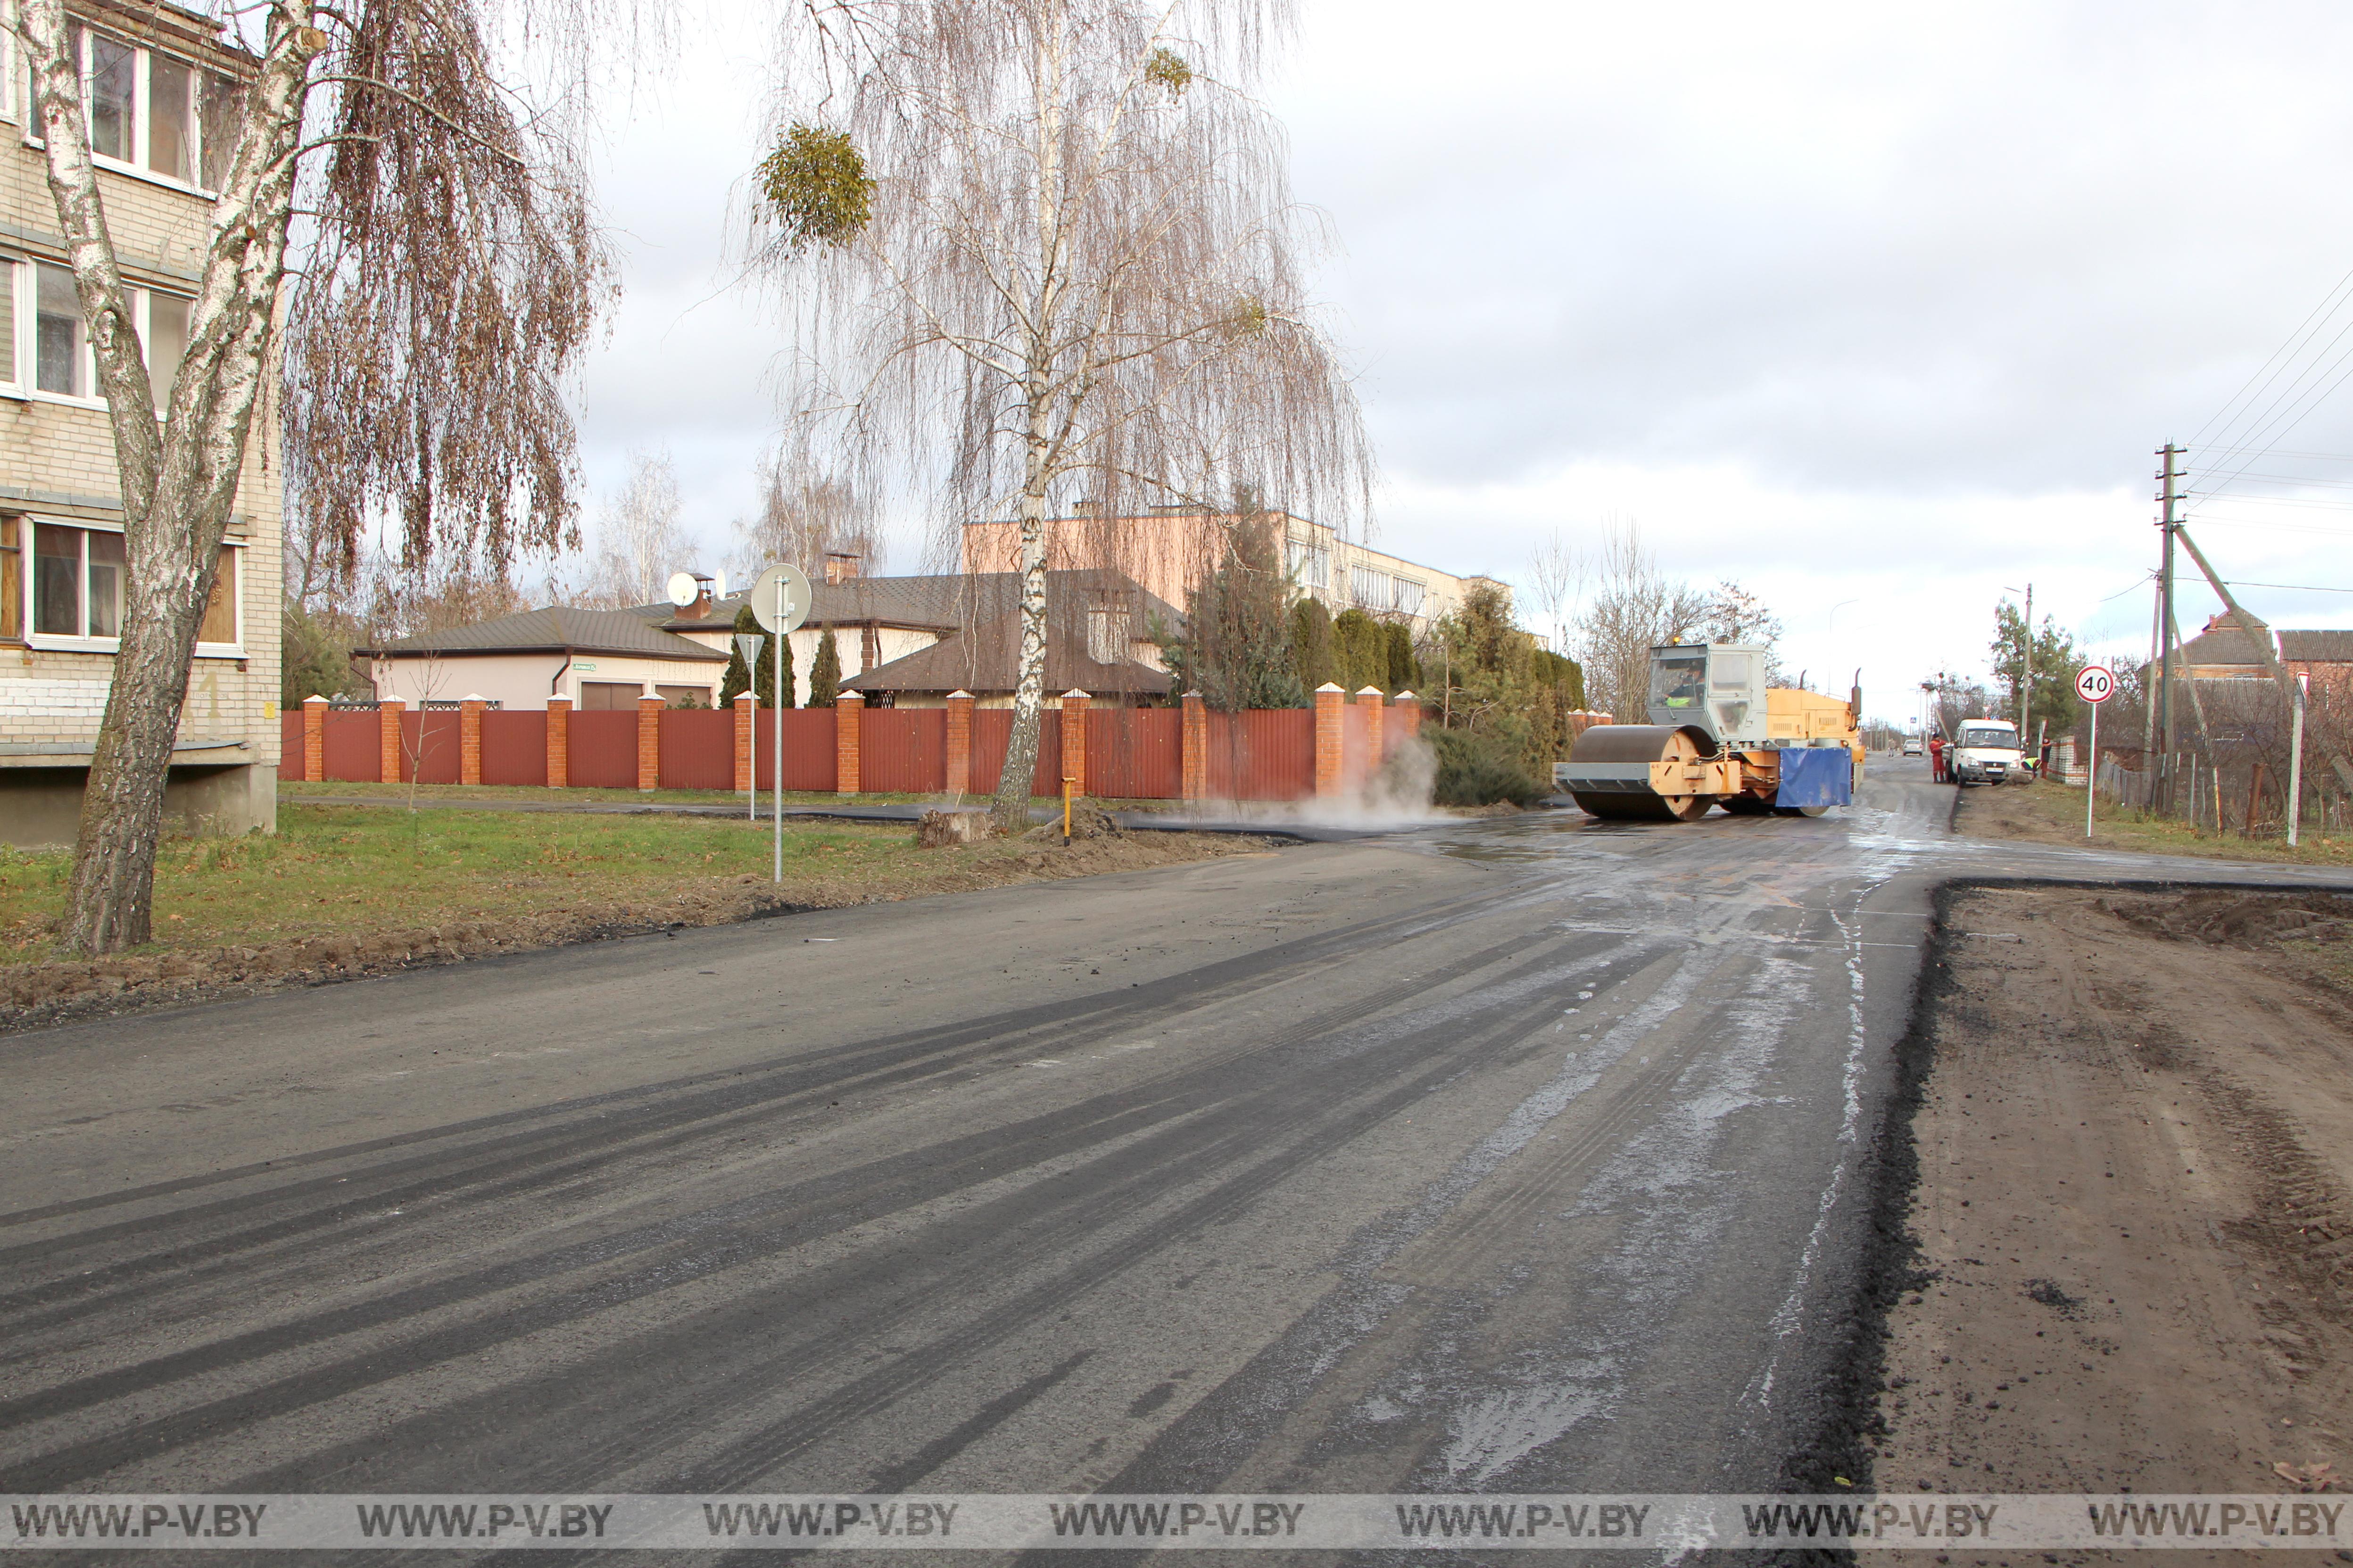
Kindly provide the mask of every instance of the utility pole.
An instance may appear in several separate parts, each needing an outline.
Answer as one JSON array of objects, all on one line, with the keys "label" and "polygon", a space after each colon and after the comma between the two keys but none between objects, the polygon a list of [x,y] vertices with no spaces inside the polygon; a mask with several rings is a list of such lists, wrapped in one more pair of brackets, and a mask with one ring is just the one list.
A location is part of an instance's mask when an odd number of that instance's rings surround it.
[{"label": "utility pole", "polygon": [[[2181,449],[2168,441],[2159,451],[2163,460],[2161,502],[2160,621],[2168,631],[2175,626],[2174,582],[2175,578],[2174,552],[2178,474],[2175,460]],[[2159,731],[2160,780],[2166,809],[2171,806],[2174,793],[2173,757],[2175,743],[2172,696],[2174,658],[2169,641],[2160,664],[2158,727]]]},{"label": "utility pole", "polygon": [[2291,848],[2297,847],[2300,812],[2300,788],[2302,770],[2304,732],[2308,686],[2308,673],[2297,672],[2292,723],[2290,769],[2287,794],[2286,842]]}]

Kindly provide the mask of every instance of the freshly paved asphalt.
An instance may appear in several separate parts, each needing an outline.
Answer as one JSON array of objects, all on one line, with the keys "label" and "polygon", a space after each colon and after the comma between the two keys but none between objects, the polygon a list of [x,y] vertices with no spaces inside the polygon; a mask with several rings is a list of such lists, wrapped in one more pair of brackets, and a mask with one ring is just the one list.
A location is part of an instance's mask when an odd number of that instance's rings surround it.
[{"label": "freshly paved asphalt", "polygon": [[1936,880],[1953,874],[2232,878],[2235,868],[1956,840],[1919,763],[1882,764],[1857,807],[1826,816],[1619,827],[1553,812],[1113,877],[832,911],[496,961],[0,1039],[8,1089],[0,1157],[0,1491],[1684,1490],[1770,1486],[1814,1428],[1864,1228],[1860,1164],[1881,1111]]}]

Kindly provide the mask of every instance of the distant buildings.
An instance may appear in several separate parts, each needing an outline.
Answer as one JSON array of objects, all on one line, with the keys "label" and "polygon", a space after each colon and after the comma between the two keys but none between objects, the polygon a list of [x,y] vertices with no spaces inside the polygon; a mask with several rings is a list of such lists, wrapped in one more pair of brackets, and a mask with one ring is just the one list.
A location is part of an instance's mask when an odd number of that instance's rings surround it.
[{"label": "distant buildings", "polygon": [[[1236,517],[1187,507],[1154,508],[1142,514],[1104,517],[1083,504],[1076,514],[1047,521],[1047,565],[1051,570],[1105,568],[1124,574],[1153,596],[1173,605],[1184,605],[1190,588],[1223,557]],[[1417,630],[1457,608],[1472,584],[1499,583],[1490,577],[1457,575],[1345,540],[1331,527],[1280,512],[1267,514],[1280,531],[1282,563],[1293,584],[1336,613],[1350,608],[1407,622]],[[995,520],[965,523],[961,539],[961,563],[966,572],[1012,572],[1019,565],[1019,531],[1016,521]]]}]

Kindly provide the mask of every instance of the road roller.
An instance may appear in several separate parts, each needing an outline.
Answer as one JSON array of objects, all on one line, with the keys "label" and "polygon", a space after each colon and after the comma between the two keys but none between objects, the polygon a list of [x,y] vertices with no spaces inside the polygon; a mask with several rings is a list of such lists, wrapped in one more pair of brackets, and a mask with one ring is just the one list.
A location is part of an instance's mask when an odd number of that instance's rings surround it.
[{"label": "road roller", "polygon": [[1798,689],[1767,687],[1767,650],[1759,645],[1683,643],[1651,648],[1646,724],[1605,724],[1588,728],[1577,738],[1568,762],[1555,763],[1555,783],[1592,816],[1621,820],[1690,821],[1718,805],[1734,815],[1819,816],[1831,805],[1850,804],[1862,768],[1859,679],[1846,700]]}]

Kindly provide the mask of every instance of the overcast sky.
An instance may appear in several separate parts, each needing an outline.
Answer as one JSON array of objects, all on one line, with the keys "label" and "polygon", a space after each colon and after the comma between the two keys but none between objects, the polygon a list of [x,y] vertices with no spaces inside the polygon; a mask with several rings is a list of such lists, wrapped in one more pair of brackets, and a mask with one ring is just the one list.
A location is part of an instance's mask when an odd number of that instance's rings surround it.
[{"label": "overcast sky", "polygon": [[[1940,669],[1983,672],[1996,600],[2017,587],[2094,648],[2147,656],[2156,447],[2165,441],[2242,444],[2261,420],[2215,418],[2353,268],[2353,95],[2344,89],[2353,11],[2327,5],[1646,5],[1305,0],[1303,28],[1269,96],[1292,139],[1296,194],[1329,215],[1340,244],[1321,281],[1365,402],[1384,476],[1372,542],[1447,571],[1522,577],[1534,546],[1556,532],[1576,546],[1630,521],[1678,575],[1742,581],[1783,617],[1787,662],[1835,687],[1859,665],[1873,713],[1909,716],[1916,682]],[[585,434],[591,486],[617,486],[633,447],[667,447],[686,488],[689,526],[715,566],[754,500],[754,466],[776,418],[767,372],[781,333],[725,267],[728,207],[757,152],[766,11],[728,0],[702,25],[716,43],[649,93],[613,140],[599,190],[625,259],[627,289],[610,345],[589,367]],[[2229,494],[2191,502],[2200,542],[2233,580],[2353,588],[2353,403],[2350,385],[2241,457],[2193,451],[2199,487],[2247,462]],[[2353,595],[2249,588],[2249,604],[2281,626],[2353,626]],[[2253,407],[2353,344],[2351,299]],[[2181,595],[2185,635],[2217,605],[2197,587]],[[919,565],[911,531],[893,567]]]}]

